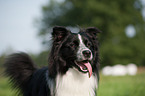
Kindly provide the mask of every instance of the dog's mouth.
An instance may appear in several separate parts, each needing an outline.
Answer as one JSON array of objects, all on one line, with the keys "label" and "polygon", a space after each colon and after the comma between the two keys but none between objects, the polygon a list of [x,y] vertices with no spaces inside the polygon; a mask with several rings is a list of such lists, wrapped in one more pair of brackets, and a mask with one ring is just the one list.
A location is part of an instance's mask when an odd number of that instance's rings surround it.
[{"label": "dog's mouth", "polygon": [[75,63],[81,72],[82,71],[84,73],[90,72],[89,73],[89,79],[91,77],[92,73],[92,67],[89,61],[88,60],[85,60],[81,61],[75,61]]}]

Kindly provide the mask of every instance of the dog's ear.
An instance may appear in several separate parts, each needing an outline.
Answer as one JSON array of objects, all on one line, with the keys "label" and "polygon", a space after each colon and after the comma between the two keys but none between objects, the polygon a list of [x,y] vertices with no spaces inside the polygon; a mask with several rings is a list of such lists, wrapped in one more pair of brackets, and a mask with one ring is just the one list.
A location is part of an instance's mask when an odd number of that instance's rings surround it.
[{"label": "dog's ear", "polygon": [[98,33],[102,33],[101,32],[98,28],[94,27],[90,27],[86,29],[86,34],[90,37],[96,37]]},{"label": "dog's ear", "polygon": [[70,34],[70,31],[68,30],[64,27],[60,26],[57,26],[53,28],[52,37],[53,35],[53,40],[57,42],[59,42],[63,40],[64,40],[65,37],[69,34]]}]

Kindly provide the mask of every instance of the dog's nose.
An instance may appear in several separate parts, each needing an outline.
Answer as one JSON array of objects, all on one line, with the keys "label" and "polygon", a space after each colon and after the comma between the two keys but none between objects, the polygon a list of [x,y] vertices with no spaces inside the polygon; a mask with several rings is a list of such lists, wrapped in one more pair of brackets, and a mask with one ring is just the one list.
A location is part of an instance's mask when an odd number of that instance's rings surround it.
[{"label": "dog's nose", "polygon": [[82,52],[85,58],[90,58],[91,54],[92,53],[88,50],[85,50]]}]

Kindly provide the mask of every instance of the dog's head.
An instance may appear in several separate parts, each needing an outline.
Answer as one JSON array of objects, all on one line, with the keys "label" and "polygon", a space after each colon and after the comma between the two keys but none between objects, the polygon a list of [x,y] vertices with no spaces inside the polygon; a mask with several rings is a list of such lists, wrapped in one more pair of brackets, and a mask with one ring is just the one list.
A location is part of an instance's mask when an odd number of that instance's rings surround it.
[{"label": "dog's head", "polygon": [[[70,68],[75,68],[81,72],[85,73],[89,73],[89,77],[93,74],[91,73],[97,70],[97,65],[99,61],[98,54],[98,46],[97,33],[101,32],[96,28],[92,27],[85,29],[79,31],[81,32],[76,33],[72,33],[64,27],[62,27],[58,26],[53,28],[52,37],[53,35],[53,42],[52,51],[50,55],[50,65],[49,69],[54,68],[51,66],[55,66],[56,68],[56,72],[60,71],[58,72],[64,73]],[[53,61],[53,65],[52,63]]]}]

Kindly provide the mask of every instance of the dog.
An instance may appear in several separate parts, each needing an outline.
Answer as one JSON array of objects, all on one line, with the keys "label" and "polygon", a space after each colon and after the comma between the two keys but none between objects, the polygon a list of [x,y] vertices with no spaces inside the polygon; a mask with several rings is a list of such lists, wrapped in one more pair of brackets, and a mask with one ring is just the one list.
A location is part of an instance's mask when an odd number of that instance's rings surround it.
[{"label": "dog", "polygon": [[53,28],[52,37],[52,47],[49,55],[48,62],[48,67],[41,68],[41,69],[36,67],[36,66],[31,59],[26,53],[21,52],[12,54],[6,59],[5,64],[4,64],[6,69],[5,70],[6,75],[10,77],[10,80],[13,85],[13,87],[17,89],[19,94],[17,95],[28,96],[96,96],[97,92],[98,85],[99,79],[99,50],[98,43],[97,34],[101,32],[100,30],[94,27],[90,27],[85,29],[79,29],[81,30],[77,33],[73,33],[69,30],[66,28],[62,26],[57,26]]}]

